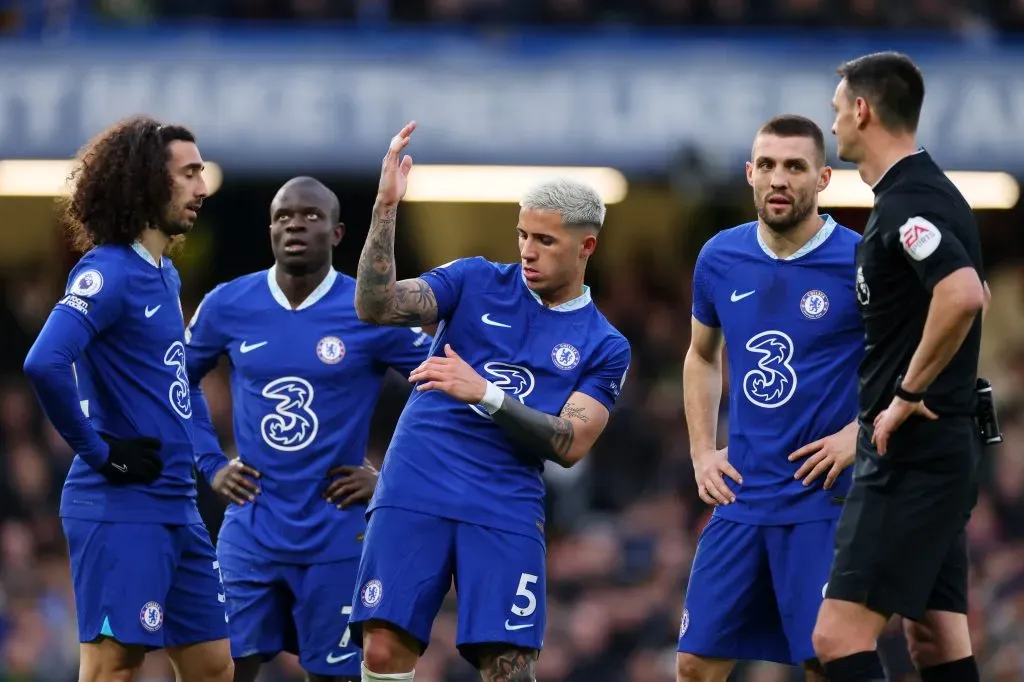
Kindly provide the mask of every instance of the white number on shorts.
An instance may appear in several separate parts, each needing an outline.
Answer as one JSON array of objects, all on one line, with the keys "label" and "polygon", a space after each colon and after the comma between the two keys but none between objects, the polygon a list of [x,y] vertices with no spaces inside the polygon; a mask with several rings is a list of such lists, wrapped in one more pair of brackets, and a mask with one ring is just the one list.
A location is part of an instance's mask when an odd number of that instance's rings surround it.
[{"label": "white number on shorts", "polygon": [[351,636],[350,628],[348,624],[348,620],[353,610],[352,606],[346,606],[341,609],[341,614],[346,617],[346,627],[342,636],[338,644],[338,649],[345,649],[349,647]]},{"label": "white number on shorts", "polygon": [[514,604],[514,601],[510,611],[515,615],[521,617],[528,617],[536,611],[537,602],[535,594],[529,588],[529,586],[538,582],[538,576],[527,573],[523,573],[520,579],[518,588],[516,592],[516,597],[526,597],[528,604],[524,607],[520,607]]}]

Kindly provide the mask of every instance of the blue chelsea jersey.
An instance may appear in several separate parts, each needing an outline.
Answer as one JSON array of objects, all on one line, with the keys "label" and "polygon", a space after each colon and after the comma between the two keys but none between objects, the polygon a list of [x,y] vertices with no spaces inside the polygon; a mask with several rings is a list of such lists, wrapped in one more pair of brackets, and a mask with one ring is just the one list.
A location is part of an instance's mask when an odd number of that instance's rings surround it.
[{"label": "blue chelsea jersey", "polygon": [[722,328],[729,368],[729,461],[745,479],[741,486],[726,478],[736,495],[736,503],[716,508],[715,515],[739,522],[774,525],[838,518],[852,475],[852,467],[845,471],[831,490],[823,490],[824,475],[807,487],[793,478],[802,461],[790,462],[787,457],[801,447],[836,432],[852,422],[857,416],[857,370],[864,351],[864,330],[856,307],[854,254],[861,237],[825,216],[825,224],[803,248],[787,259],[777,259],[760,239],[756,221],[723,231],[709,241],[699,255],[694,274],[693,316],[704,325]]},{"label": "blue chelsea jersey", "polygon": [[62,517],[111,521],[180,524],[202,522],[195,502],[196,494],[193,461],[192,403],[185,361],[184,324],[179,297],[181,281],[169,257],[158,262],[138,243],[132,246],[101,245],[85,254],[70,274],[67,292],[57,305],[54,314],[68,314],[87,326],[92,338],[74,364],[80,407],[97,433],[117,440],[149,436],[162,441],[160,456],[164,466],[161,476],[151,485],[113,486],[79,456],[74,459],[65,483],[61,503]]},{"label": "blue chelsea jersey", "polygon": [[[384,377],[390,366],[407,375],[427,357],[431,338],[420,330],[372,326],[358,320],[354,307],[355,281],[333,270],[299,307],[292,310],[271,268],[218,286],[201,303],[188,327],[188,370],[194,383],[211,370],[222,354],[229,358],[233,411],[233,431],[241,460],[262,473],[255,502],[240,506],[230,504],[218,539],[282,561],[307,564],[333,562],[360,555],[366,504],[339,510],[321,497],[328,484],[327,471],[339,465],[360,466],[365,458],[372,415]],[[210,423],[196,423],[199,454],[220,451]]]},{"label": "blue chelsea jersey", "polygon": [[[588,288],[581,297],[555,308],[546,308],[526,285],[519,265],[494,264],[480,257],[458,260],[423,275],[437,299],[440,322],[431,353],[443,357],[446,343],[481,375],[531,408],[557,416],[573,392],[583,392],[611,410],[621,390],[630,363],[630,345],[593,305]],[[481,408],[462,403],[439,391],[412,392],[392,439],[371,508],[396,507],[543,539],[544,488],[540,467],[526,465],[516,456],[514,444]]]}]

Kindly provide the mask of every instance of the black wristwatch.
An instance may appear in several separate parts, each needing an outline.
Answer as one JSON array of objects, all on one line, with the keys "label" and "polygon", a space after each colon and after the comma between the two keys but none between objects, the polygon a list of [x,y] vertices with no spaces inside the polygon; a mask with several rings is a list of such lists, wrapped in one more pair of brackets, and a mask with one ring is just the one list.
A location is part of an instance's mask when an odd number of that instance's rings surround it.
[{"label": "black wristwatch", "polygon": [[905,376],[901,375],[896,379],[895,395],[906,402],[917,403],[922,401],[925,396],[924,392],[915,393],[907,390],[902,385],[904,377]]}]

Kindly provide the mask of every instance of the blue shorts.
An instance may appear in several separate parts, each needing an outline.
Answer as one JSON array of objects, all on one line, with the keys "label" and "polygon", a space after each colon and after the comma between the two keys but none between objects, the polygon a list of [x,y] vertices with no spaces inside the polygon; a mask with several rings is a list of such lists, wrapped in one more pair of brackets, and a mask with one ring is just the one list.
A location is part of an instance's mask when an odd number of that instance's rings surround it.
[{"label": "blue shorts", "polygon": [[283,651],[298,655],[303,669],[316,675],[360,677],[361,651],[350,643],[348,623],[358,558],[332,563],[303,565],[274,562],[237,546],[220,540],[217,550],[226,591],[232,658],[242,658],[258,655],[267,661]]},{"label": "blue shorts", "polygon": [[754,526],[713,517],[702,532],[691,572],[680,629],[678,651],[709,658],[761,661],[798,665],[815,658],[811,639],[833,558],[836,521],[830,520],[783,526]]},{"label": "blue shorts", "polygon": [[214,550],[204,524],[175,525],[111,522],[64,518],[63,525],[69,548],[80,641],[89,643],[104,635],[126,645],[143,645],[149,648],[186,645],[227,638],[227,630],[223,588]]},{"label": "blue shorts", "polygon": [[454,580],[458,597],[458,623],[456,643],[463,657],[476,665],[472,644],[501,643],[528,649],[541,650],[546,621],[546,553],[543,543],[532,537],[391,507],[374,509],[369,519],[357,579],[351,620],[353,639],[362,646],[360,623],[373,619],[383,620],[404,630],[417,639],[425,651],[429,641],[432,624]]}]

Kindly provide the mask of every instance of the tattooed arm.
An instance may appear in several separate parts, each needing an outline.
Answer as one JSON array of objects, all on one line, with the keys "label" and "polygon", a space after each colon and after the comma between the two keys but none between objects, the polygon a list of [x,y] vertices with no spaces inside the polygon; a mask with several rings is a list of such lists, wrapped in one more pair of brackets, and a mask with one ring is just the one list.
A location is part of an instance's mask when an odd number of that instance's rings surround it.
[{"label": "tattooed arm", "polygon": [[492,418],[515,443],[527,454],[534,454],[568,469],[579,462],[590,450],[608,423],[609,411],[604,405],[588,395],[578,392],[572,394],[558,416],[553,416],[528,407],[508,393],[501,391],[503,395],[500,409],[492,413]]},{"label": "tattooed arm", "polygon": [[426,281],[420,278],[396,281],[394,246],[397,206],[377,203],[374,207],[369,232],[358,263],[355,302],[356,311],[360,320],[381,325],[413,327],[432,324],[438,321],[438,307],[434,292]]}]

